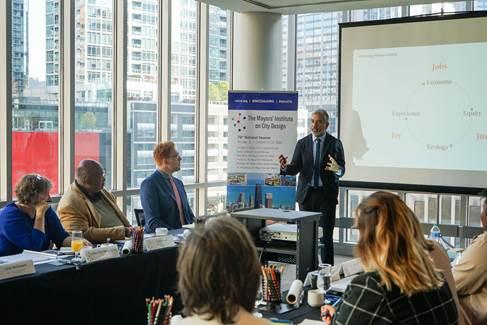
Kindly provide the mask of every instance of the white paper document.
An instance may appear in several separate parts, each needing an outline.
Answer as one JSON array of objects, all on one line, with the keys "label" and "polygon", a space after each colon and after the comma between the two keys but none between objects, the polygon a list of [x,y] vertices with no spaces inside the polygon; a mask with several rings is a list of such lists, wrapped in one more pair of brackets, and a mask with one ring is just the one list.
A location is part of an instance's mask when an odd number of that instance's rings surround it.
[{"label": "white paper document", "polygon": [[4,256],[0,258],[0,261],[7,263],[23,261],[28,260],[32,260],[35,266],[36,265],[47,263],[57,259],[57,255],[49,253],[24,250],[22,253],[8,256]]}]

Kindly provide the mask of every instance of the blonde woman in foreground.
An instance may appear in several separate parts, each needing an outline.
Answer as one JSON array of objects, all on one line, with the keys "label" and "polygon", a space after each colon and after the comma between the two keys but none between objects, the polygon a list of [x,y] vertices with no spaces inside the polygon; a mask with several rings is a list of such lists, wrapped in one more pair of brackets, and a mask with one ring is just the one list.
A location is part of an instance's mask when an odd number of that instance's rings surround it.
[{"label": "blonde woman in foreground", "polygon": [[183,245],[178,262],[178,270],[179,276],[178,289],[181,295],[185,313],[188,317],[184,318],[181,324],[186,325],[212,324],[263,325],[270,324],[268,321],[254,317],[251,313],[254,307],[260,279],[260,263],[256,254],[256,249],[249,234],[243,225],[236,219],[229,217],[219,217],[208,220],[204,226],[196,227]]},{"label": "blonde woman in foreground", "polygon": [[344,294],[343,299],[337,310],[331,306],[322,306],[323,318],[326,324],[418,324],[437,325],[458,324],[457,308],[449,287],[442,273],[435,267],[429,253],[433,248],[433,244],[424,238],[420,224],[415,215],[398,196],[387,192],[376,192],[364,200],[357,208],[356,224],[360,233],[356,249],[366,272],[354,278]]}]

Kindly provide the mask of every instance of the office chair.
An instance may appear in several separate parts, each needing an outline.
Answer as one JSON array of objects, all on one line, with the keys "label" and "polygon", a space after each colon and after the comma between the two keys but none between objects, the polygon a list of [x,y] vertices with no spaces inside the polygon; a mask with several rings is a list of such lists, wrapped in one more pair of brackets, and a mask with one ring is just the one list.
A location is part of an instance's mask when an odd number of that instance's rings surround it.
[{"label": "office chair", "polygon": [[143,209],[134,209],[134,213],[136,218],[137,224],[138,226],[143,227],[145,226],[145,218],[144,214]]}]

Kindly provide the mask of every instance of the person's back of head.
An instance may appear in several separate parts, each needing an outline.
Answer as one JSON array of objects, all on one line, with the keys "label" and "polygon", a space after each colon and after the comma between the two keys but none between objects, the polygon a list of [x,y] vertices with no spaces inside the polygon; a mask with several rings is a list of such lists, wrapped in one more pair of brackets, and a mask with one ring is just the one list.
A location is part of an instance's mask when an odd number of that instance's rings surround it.
[{"label": "person's back of head", "polygon": [[210,218],[202,227],[196,227],[181,248],[178,263],[178,270],[179,276],[178,289],[181,295],[186,315],[206,315],[211,319],[216,319],[225,324],[233,323],[241,307],[250,313],[253,309],[260,278],[260,264],[258,260],[255,247],[249,234],[243,225],[236,219],[229,217]]},{"label": "person's back of head", "polygon": [[356,210],[356,224],[360,233],[359,240],[356,247],[356,251],[367,271],[377,271],[387,289],[391,288],[393,283],[400,288],[401,292],[410,295],[418,292],[429,291],[442,285],[443,281],[441,275],[435,267],[428,253],[432,248],[431,243],[424,238],[419,221],[414,214],[397,195],[387,192],[380,191],[373,194],[361,202]]}]

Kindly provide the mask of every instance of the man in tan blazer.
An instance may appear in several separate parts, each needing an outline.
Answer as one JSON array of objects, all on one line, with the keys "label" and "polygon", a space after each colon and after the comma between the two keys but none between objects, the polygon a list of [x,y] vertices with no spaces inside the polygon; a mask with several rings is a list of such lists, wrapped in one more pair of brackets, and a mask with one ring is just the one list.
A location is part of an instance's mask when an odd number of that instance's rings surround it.
[{"label": "man in tan blazer", "polygon": [[458,262],[453,268],[453,275],[455,279],[458,294],[461,306],[465,311],[469,319],[471,324],[487,324],[487,257],[487,227],[487,192],[484,190],[482,201],[482,211],[480,216],[480,220],[485,231],[475,239],[471,245],[463,252]]},{"label": "man in tan blazer", "polygon": [[59,203],[57,211],[63,226],[67,231],[78,230],[82,230],[85,238],[93,243],[99,243],[106,242],[109,237],[112,240],[119,240],[131,235],[132,227],[117,205],[114,196],[104,189],[104,182],[105,180],[103,167],[96,160],[82,160],[78,167],[76,180],[72,183],[63,196]]}]

